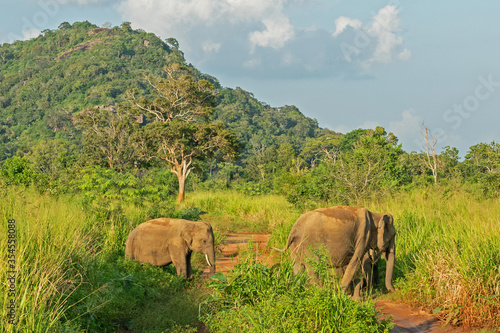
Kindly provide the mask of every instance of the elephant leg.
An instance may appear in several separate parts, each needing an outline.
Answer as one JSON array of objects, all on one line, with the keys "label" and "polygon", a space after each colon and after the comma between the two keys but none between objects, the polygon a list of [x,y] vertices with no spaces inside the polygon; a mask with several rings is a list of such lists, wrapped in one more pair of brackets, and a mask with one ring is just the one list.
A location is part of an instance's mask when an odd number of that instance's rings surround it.
[{"label": "elephant leg", "polygon": [[343,291],[347,292],[349,286],[353,280],[359,268],[361,259],[362,259],[363,255],[363,254],[360,250],[356,250],[354,254],[346,268],[344,275],[341,281],[341,287],[345,290]]},{"label": "elephant leg", "polygon": [[183,276],[186,280],[188,277],[188,272],[187,257],[185,254],[179,253],[171,253],[172,262],[174,265],[176,269],[178,277],[179,276]]},{"label": "elephant leg", "polygon": [[295,276],[296,275],[304,271],[304,267],[303,264],[299,262],[295,262],[293,266],[293,271]]},{"label": "elephant leg", "polygon": [[355,279],[354,282],[354,286],[353,299],[358,301],[362,300],[362,298],[361,294],[364,284],[364,280],[361,276],[361,278]]},{"label": "elephant leg", "polygon": [[362,300],[362,292],[365,285],[366,280],[367,289],[371,291],[372,285],[372,259],[371,255],[367,252],[363,257],[361,265],[361,271],[358,275],[354,280],[354,291],[353,298],[356,300]]},{"label": "elephant leg", "polygon": [[186,262],[187,270],[186,268],[187,275],[187,279],[191,279],[193,275],[193,271],[191,263],[191,257],[192,253],[190,251],[186,256]]}]

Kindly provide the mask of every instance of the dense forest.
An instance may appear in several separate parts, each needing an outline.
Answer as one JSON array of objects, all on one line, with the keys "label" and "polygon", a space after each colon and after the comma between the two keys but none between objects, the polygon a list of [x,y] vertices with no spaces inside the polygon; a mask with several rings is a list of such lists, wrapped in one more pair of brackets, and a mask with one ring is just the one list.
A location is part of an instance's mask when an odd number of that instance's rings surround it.
[{"label": "dense forest", "polygon": [[461,185],[479,195],[496,196],[500,193],[499,171],[500,151],[498,143],[479,143],[469,148],[464,161],[459,161],[457,148],[447,147],[440,153],[433,151],[433,160],[424,152],[404,152],[396,137],[382,128],[356,130],[344,135],[319,127],[317,121],[306,117],[294,106],[271,107],[240,88],[223,88],[213,76],[201,73],[191,64],[187,64],[176,40],[172,38],[163,41],[153,34],[131,29],[127,21],[119,27],[101,28],[88,22],[63,23],[56,30],[46,30],[38,38],[1,45],[0,53],[0,161],[4,161],[3,173],[11,182],[30,182],[29,177],[15,175],[25,168],[38,175],[38,182],[52,187],[61,174],[92,166],[109,168],[108,173],[128,174],[132,177],[166,166],[154,160],[140,161],[139,157],[130,156],[115,164],[106,163],[105,157],[91,151],[102,137],[85,140],[85,125],[79,124],[77,115],[85,109],[99,110],[102,128],[111,126],[109,119],[121,112],[144,116],[137,107],[135,113],[132,99],[154,97],[154,89],[150,79],[165,77],[164,67],[173,64],[185,66],[194,80],[208,82],[213,89],[214,99],[207,116],[210,123],[222,122],[239,140],[238,159],[223,159],[218,152],[193,161],[194,176],[188,187],[198,186],[239,189],[251,193],[281,193],[294,203],[310,200],[348,202],[369,195],[377,195],[436,181]]},{"label": "dense forest", "polygon": [[[63,23],[55,30],[46,30],[37,38],[0,45],[0,213],[6,221],[17,221],[17,263],[19,296],[17,305],[19,329],[36,332],[112,332],[133,330],[147,332],[197,332],[204,324],[214,332],[250,330],[273,331],[344,331],[389,332],[390,321],[378,320],[372,303],[356,303],[335,289],[335,282],[325,281],[323,286],[309,287],[307,277],[293,275],[290,261],[271,268],[249,260],[226,277],[219,275],[206,286],[198,280],[187,282],[177,278],[172,268],[159,269],[123,260],[125,238],[140,223],[159,216],[209,221],[214,225],[216,245],[223,243],[226,232],[259,232],[271,234],[271,245],[282,247],[296,218],[309,209],[344,204],[364,206],[378,212],[387,211],[393,214],[398,234],[398,256],[394,275],[397,300],[428,307],[448,323],[496,327],[500,326],[498,200],[500,193],[500,144],[496,142],[473,143],[461,161],[457,148],[446,147],[436,152],[436,141],[423,123],[420,129],[427,144],[420,152],[405,152],[397,137],[382,127],[355,130],[343,134],[324,128],[293,105],[274,107],[256,99],[251,92],[222,86],[213,75],[202,73],[186,61],[175,38],[164,40],[142,30],[133,30],[128,22],[115,27],[99,27],[88,22]],[[7,257],[7,232],[1,232],[0,256]],[[205,259],[193,257],[199,278]],[[5,292],[0,313],[6,314],[8,298]],[[16,331],[2,319],[0,329]],[[6,282],[7,274],[2,268],[0,278]],[[377,287],[374,294],[384,293],[383,287]]]}]

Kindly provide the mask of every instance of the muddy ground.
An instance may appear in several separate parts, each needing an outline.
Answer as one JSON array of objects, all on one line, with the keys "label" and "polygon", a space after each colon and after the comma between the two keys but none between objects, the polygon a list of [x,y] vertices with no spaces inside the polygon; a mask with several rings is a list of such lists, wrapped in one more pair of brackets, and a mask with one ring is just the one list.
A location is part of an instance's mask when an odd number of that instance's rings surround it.
[{"label": "muddy ground", "polygon": [[[431,333],[435,332],[454,333],[470,333],[475,331],[473,330],[448,325],[444,326],[435,316],[420,309],[407,304],[393,302],[388,300],[377,300],[376,307],[381,313],[381,317],[392,316],[392,320],[396,326],[390,331],[394,333],[404,333],[408,332],[415,333]],[[272,264],[274,261],[267,245],[270,235],[258,234],[242,233],[240,234],[228,234],[223,245],[220,246],[222,253],[218,255],[216,259],[217,267],[217,272],[221,272],[225,273],[232,269],[239,261],[239,253],[246,250],[249,241],[252,240],[258,257],[258,261],[268,265]],[[208,267],[204,273],[208,275]]]}]

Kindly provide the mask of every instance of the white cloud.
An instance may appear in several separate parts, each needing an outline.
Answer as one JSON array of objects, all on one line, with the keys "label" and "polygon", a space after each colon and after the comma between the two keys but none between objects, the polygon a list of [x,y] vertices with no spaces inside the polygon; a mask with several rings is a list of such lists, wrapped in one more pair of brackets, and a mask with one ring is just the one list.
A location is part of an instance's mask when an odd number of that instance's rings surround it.
[{"label": "white cloud", "polygon": [[355,29],[356,30],[361,28],[363,24],[362,24],[361,20],[348,18],[349,17],[339,16],[335,21],[336,29],[334,33],[333,34],[334,37],[340,34],[341,33],[349,26]]},{"label": "white cloud", "polygon": [[398,59],[402,61],[406,61],[410,59],[411,55],[411,51],[407,50],[409,49],[405,49],[399,53],[397,57]]},{"label": "white cloud", "polygon": [[278,49],[284,46],[286,42],[294,37],[294,29],[288,17],[283,11],[285,3],[293,0],[182,0],[122,0],[117,7],[124,19],[130,21],[135,28],[140,28],[157,33],[163,38],[172,37],[177,39],[186,55],[194,58],[199,62],[208,61],[204,57],[209,57],[221,49],[226,44],[231,43],[240,49],[245,47],[247,54],[252,52],[257,47]]},{"label": "white cloud", "polygon": [[275,49],[279,49],[283,47],[285,43],[295,37],[294,28],[291,24],[288,18],[284,16],[279,17],[270,19],[264,19],[263,22],[266,28],[265,30],[261,31],[256,31],[250,34],[250,40],[252,44],[252,50],[254,50],[255,46],[267,47],[271,47]]},{"label": "white cloud", "polygon": [[23,40],[27,40],[38,37],[40,35],[41,31],[37,29],[27,29],[23,31],[22,30]]},{"label": "white cloud", "polygon": [[343,51],[344,57],[348,62],[352,62],[353,58],[357,58],[361,67],[368,71],[374,63],[389,63],[395,60],[406,61],[411,57],[411,50],[401,48],[405,40],[398,34],[402,31],[398,8],[393,5],[389,5],[380,9],[377,14],[372,17],[371,24],[365,25],[359,20],[346,17],[340,17],[335,20],[336,26],[336,30],[333,35],[335,38],[341,35],[346,31],[347,27],[352,27],[354,31],[350,33],[349,38],[343,40]]},{"label": "white cloud", "polygon": [[[309,6],[318,5],[318,0],[138,0],[114,0],[120,1],[117,7],[124,20],[132,22],[132,28],[139,28],[156,33],[163,39],[173,37],[177,39],[188,61],[202,67],[203,70],[217,72],[221,75],[244,75],[264,77],[288,77],[335,76],[359,78],[369,73],[373,64],[398,60],[406,60],[411,56],[411,51],[402,48],[403,40],[399,35],[400,25],[397,8],[393,6],[385,6],[367,24],[358,19],[341,16],[336,19],[334,31],[319,27],[299,28],[295,26],[289,13],[298,6],[307,12]],[[342,45],[351,45],[347,55]],[[97,0],[64,0],[68,1],[99,1]],[[368,41],[364,44],[360,45],[364,38]],[[357,33],[363,33],[362,38]]]},{"label": "white cloud", "polygon": [[392,61],[393,50],[398,46],[403,44],[403,38],[395,34],[400,31],[400,19],[399,19],[397,7],[392,5],[388,5],[380,10],[373,18],[373,24],[369,27],[368,32],[379,40],[373,56],[373,60],[382,63],[386,63]]},{"label": "white cloud", "polygon": [[221,44],[220,43],[216,43],[212,41],[207,41],[203,43],[202,47],[204,52],[207,53],[218,53],[221,46]]},{"label": "white cloud", "polygon": [[405,149],[415,150],[419,151],[421,148],[421,140],[420,127],[423,121],[423,118],[415,114],[414,110],[409,109],[402,112],[400,120],[391,121],[388,126],[387,130],[394,133],[398,137],[399,141],[405,145]]}]

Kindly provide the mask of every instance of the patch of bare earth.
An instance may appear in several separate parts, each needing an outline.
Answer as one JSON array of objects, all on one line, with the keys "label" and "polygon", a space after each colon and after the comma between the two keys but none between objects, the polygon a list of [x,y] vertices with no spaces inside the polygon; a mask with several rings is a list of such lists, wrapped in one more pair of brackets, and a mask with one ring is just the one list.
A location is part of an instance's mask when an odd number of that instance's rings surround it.
[{"label": "patch of bare earth", "polygon": [[[381,313],[378,317],[383,318],[391,317],[396,326],[390,331],[394,333],[432,333],[436,332],[451,333],[470,333],[475,331],[449,325],[444,326],[436,317],[422,310],[403,303],[398,303],[386,300],[377,300],[376,307]],[[240,262],[242,251],[247,251],[249,242],[253,241],[254,252],[257,257],[257,261],[267,265],[272,265],[276,259],[271,256],[267,243],[271,236],[264,234],[243,233],[239,234],[228,234],[224,244],[221,245],[221,252],[216,259],[216,265],[217,272],[226,273],[232,269]],[[208,266],[202,274],[206,276],[210,275]]]},{"label": "patch of bare earth", "polygon": [[[248,249],[249,242],[252,241],[254,248],[252,252],[257,256],[257,261],[267,265],[275,263],[269,253],[269,248],[267,247],[267,243],[271,236],[264,234],[242,233],[236,234],[228,234],[223,245],[220,246],[221,250],[221,254],[216,257],[216,271],[219,272],[226,273],[234,268],[234,266],[240,262],[241,258],[240,254]],[[208,275],[210,270],[206,267],[202,275]]]}]

